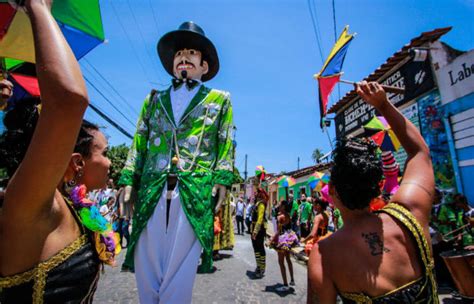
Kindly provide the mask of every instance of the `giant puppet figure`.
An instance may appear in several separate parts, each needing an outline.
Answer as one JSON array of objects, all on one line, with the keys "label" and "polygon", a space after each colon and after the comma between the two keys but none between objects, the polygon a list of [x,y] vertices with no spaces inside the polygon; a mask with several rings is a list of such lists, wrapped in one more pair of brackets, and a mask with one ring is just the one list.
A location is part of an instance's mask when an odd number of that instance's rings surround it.
[{"label": "giant puppet figure", "polygon": [[[134,209],[133,230],[124,266],[134,270],[141,303],[190,303],[195,275],[202,251],[201,271],[210,271],[212,267],[213,227],[214,208],[225,196],[226,186],[230,186],[234,178],[233,172],[232,109],[229,93],[205,87],[202,83],[211,79],[218,73],[219,61],[215,47],[199,26],[191,22],[185,22],[177,30],[165,34],[158,43],[158,53],[165,70],[173,77],[171,86],[163,91],[152,91],[145,100],[140,116],[136,133],[119,183],[138,189],[138,200]],[[212,197],[217,192],[218,201]]]}]

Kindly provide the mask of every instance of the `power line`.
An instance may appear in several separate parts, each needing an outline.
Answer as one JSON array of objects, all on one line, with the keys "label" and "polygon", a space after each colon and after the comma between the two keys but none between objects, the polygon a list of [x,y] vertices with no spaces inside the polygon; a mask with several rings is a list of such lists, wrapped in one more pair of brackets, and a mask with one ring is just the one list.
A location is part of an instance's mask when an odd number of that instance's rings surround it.
[{"label": "power line", "polygon": [[114,121],[111,119],[104,113],[91,103],[89,103],[89,107],[95,112],[102,118],[124,135],[128,138],[133,140],[133,136],[125,130]]},{"label": "power line", "polygon": [[333,19],[334,32],[334,36],[335,42],[337,41],[337,37],[336,24],[336,15],[335,4],[335,0],[332,0]]},{"label": "power line", "polygon": [[320,59],[321,57],[322,64],[324,64],[324,58],[321,43],[320,36],[319,36],[317,24],[318,24],[316,12],[314,10],[314,13],[311,4],[311,0],[308,0],[307,3],[308,3],[308,7],[310,14],[314,32],[316,37],[318,48],[320,55]]},{"label": "power line", "polygon": [[153,17],[155,24],[157,32],[158,35],[159,33],[158,27],[159,28],[157,20],[155,13],[155,11],[151,2],[151,0],[149,0],[149,4],[151,8]]},{"label": "power line", "polygon": [[145,67],[140,58],[142,57],[138,56],[138,53],[133,44],[130,37],[129,37],[128,33],[125,28],[125,27],[122,22],[118,15],[117,11],[114,4],[114,1],[111,1],[110,3],[112,7],[114,13],[121,27],[124,32],[127,39],[132,49],[137,60],[143,71],[144,75],[147,79],[150,84],[152,82],[145,68]]},{"label": "power line", "polygon": [[[113,96],[113,98],[108,98],[114,100],[114,102],[117,101],[117,105],[127,116],[128,117],[132,117],[136,114],[134,114],[129,111],[123,111],[128,109],[123,108],[122,103],[118,104],[119,99],[115,97],[113,91],[112,91],[106,86],[102,83],[101,82],[98,76],[82,62],[80,65],[83,72],[84,77],[89,77],[90,82],[94,83],[98,89],[102,90],[103,94],[107,96]],[[99,85],[100,83],[102,86],[101,88]]]},{"label": "power line", "polygon": [[[149,5],[151,9],[153,17],[156,30],[157,36],[161,35],[160,34],[158,22],[158,20],[156,16],[155,10],[151,0],[149,0]],[[168,86],[162,83],[154,83],[163,87],[164,86]]]},{"label": "power line", "polygon": [[316,22],[316,30],[318,35],[321,48],[323,51],[322,53],[324,54],[324,50],[322,42],[322,36],[320,30],[318,15],[318,12],[316,8],[317,7],[315,1],[316,0],[312,0],[314,17]]},{"label": "power line", "polygon": [[[336,18],[335,0],[332,0],[333,19],[334,33],[335,44],[337,41]],[[340,88],[340,83],[338,83],[338,98],[339,100],[341,95]]]},{"label": "power line", "polygon": [[86,58],[81,59],[88,64],[99,76],[117,95],[132,112],[132,113],[138,117],[139,114],[127,101],[115,88],[99,71],[95,68],[93,64],[89,62]]},{"label": "power line", "polygon": [[120,115],[134,127],[135,127],[135,124],[131,121],[130,121],[128,117],[123,114],[105,95],[89,80],[85,75],[84,78],[89,85],[93,88],[114,108]]},{"label": "power line", "polygon": [[[140,27],[138,23],[135,15],[129,0],[126,1],[126,2],[128,6],[134,22],[137,28],[142,41],[145,48],[145,50],[153,66],[157,66],[156,60],[154,60],[152,54],[151,56],[150,51],[148,47],[147,49],[146,42]],[[158,69],[154,70],[158,77],[159,78],[158,72],[159,66]]]}]

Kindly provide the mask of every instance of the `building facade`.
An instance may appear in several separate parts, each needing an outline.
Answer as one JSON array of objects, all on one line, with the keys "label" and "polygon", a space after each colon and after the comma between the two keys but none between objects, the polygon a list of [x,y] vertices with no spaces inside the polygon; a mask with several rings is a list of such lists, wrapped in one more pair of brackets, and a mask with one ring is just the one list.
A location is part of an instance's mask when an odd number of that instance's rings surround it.
[{"label": "building facade", "polygon": [[[388,98],[420,131],[430,149],[435,176],[436,186],[445,192],[450,193],[458,192],[466,195],[472,205],[474,202],[474,190],[468,190],[467,183],[473,180],[474,175],[474,126],[473,93],[474,68],[472,61],[473,56],[468,55],[448,47],[439,41],[440,37],[449,32],[452,28],[443,28],[426,32],[415,38],[397,52],[364,80],[405,88],[404,94],[388,94]],[[365,136],[364,125],[375,116],[379,115],[374,108],[360,99],[353,89],[329,109],[327,113],[335,113],[336,138]],[[406,153],[401,147],[394,155],[402,171],[406,160]],[[451,87],[462,82],[465,94],[446,94],[446,87]]]}]

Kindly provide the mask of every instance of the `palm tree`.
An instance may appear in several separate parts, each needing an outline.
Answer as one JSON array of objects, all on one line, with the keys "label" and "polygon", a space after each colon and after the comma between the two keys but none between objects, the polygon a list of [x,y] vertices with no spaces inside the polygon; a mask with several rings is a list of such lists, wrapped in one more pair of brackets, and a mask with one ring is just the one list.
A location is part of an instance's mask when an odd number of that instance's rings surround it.
[{"label": "palm tree", "polygon": [[318,164],[320,163],[320,158],[324,156],[324,153],[318,148],[317,148],[313,151],[312,156],[312,158],[315,163]]}]

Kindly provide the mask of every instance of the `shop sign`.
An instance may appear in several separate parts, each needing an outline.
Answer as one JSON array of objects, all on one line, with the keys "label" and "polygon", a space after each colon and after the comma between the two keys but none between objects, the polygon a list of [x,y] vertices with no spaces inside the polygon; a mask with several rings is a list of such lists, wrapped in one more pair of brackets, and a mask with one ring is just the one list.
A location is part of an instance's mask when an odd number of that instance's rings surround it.
[{"label": "shop sign", "polygon": [[[421,62],[410,61],[394,72],[382,82],[382,84],[404,88],[405,90],[404,94],[400,94],[388,93],[387,96],[390,102],[397,107],[401,106],[432,89],[434,85],[433,77],[431,71],[430,62],[428,60]],[[375,109],[359,98],[348,107],[338,113],[335,119],[336,127],[336,137],[339,138],[357,130],[369,121],[376,113]]]},{"label": "shop sign", "polygon": [[474,50],[472,50],[460,56],[455,59],[450,63],[442,67],[435,71],[437,81],[441,96],[442,104],[446,104],[471,93],[474,92]]}]

